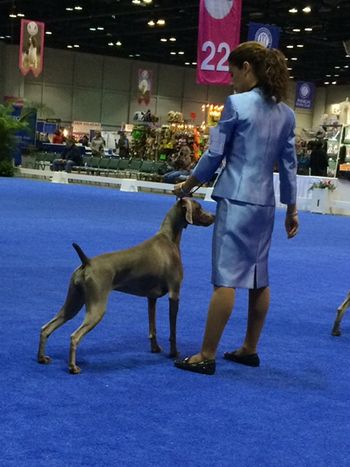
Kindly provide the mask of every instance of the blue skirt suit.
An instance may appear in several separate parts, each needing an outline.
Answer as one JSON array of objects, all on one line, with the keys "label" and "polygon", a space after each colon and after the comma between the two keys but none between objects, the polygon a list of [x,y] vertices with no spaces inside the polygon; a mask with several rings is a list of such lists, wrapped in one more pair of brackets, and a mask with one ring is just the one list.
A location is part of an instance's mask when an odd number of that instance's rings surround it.
[{"label": "blue skirt suit", "polygon": [[223,167],[214,188],[212,197],[217,201],[216,218],[213,235],[212,264],[212,281],[215,286],[252,289],[269,286],[268,269],[268,258],[274,222],[275,200],[273,182],[273,168],[278,162],[280,183],[280,199],[283,204],[294,204],[296,200],[296,171],[297,163],[294,140],[295,119],[293,111],[285,104],[266,99],[259,87],[253,90],[228,97],[218,126],[211,129],[209,149],[203,154],[192,175],[202,182],[209,181],[221,164]]}]

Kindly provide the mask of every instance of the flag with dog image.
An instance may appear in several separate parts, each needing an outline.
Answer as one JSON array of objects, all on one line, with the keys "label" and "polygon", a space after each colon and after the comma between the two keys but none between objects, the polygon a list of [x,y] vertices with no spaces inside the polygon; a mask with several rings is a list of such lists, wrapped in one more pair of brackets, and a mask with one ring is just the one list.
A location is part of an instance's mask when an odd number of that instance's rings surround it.
[{"label": "flag with dog image", "polygon": [[19,68],[22,74],[25,75],[31,71],[35,77],[38,77],[41,73],[43,69],[44,41],[45,23],[29,20],[21,19],[21,31],[19,53]]}]

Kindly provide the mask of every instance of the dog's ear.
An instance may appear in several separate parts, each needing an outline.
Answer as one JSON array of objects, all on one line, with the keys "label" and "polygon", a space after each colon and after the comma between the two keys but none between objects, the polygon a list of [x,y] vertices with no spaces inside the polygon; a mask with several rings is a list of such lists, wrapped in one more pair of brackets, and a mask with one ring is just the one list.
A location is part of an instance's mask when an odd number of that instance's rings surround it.
[{"label": "dog's ear", "polygon": [[186,213],[185,214],[185,218],[188,224],[193,224],[192,209],[192,203],[190,198],[189,198],[186,197],[181,199],[181,204],[183,208],[185,208]]}]

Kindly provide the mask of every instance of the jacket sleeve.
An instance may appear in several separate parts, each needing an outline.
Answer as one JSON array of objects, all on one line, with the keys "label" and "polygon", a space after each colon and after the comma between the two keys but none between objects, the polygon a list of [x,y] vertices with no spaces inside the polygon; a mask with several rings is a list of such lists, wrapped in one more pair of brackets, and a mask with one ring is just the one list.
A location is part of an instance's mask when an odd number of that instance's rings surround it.
[{"label": "jacket sleeve", "polygon": [[279,155],[279,168],[280,190],[280,202],[284,204],[296,204],[296,188],[297,184],[296,180],[297,166],[297,159],[295,147],[295,117],[293,114],[293,121],[287,137],[285,145]]},{"label": "jacket sleeve", "polygon": [[192,174],[196,178],[203,183],[209,181],[213,176],[221,164],[226,155],[227,149],[231,143],[236,125],[238,120],[238,115],[233,105],[232,97],[228,97],[225,104],[220,120],[217,126],[211,129],[209,143],[209,147],[201,157]]}]

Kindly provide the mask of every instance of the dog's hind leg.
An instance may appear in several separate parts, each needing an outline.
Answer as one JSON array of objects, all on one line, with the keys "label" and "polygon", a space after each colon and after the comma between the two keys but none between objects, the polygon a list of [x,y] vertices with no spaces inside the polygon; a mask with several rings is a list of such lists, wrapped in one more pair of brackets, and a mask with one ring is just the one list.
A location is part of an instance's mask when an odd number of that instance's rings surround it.
[{"label": "dog's hind leg", "polygon": [[85,318],[83,322],[79,328],[71,335],[70,353],[69,360],[69,372],[72,374],[77,374],[81,372],[80,368],[76,364],[76,356],[77,348],[82,338],[96,326],[101,320],[105,314],[108,296],[108,292],[106,292],[101,296],[100,296],[97,302],[87,299],[86,307],[87,311]]},{"label": "dog's hind leg", "polygon": [[158,353],[162,351],[161,347],[159,346],[157,342],[156,331],[156,303],[157,299],[149,298],[148,299],[148,306],[149,328],[149,336],[151,348],[151,352],[154,353]]},{"label": "dog's hind leg", "polygon": [[337,312],[336,318],[333,326],[332,333],[333,336],[339,336],[341,335],[340,324],[345,312],[350,305],[350,292],[349,292],[346,298],[340,306],[338,307]]},{"label": "dog's hind leg", "polygon": [[45,349],[47,340],[50,335],[67,321],[73,318],[81,309],[84,304],[84,294],[80,287],[74,284],[72,279],[71,281],[65,302],[65,303],[53,319],[44,325],[41,329],[39,346],[38,353],[38,362],[40,363],[47,364],[51,362],[51,358],[45,355]]}]

